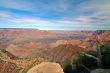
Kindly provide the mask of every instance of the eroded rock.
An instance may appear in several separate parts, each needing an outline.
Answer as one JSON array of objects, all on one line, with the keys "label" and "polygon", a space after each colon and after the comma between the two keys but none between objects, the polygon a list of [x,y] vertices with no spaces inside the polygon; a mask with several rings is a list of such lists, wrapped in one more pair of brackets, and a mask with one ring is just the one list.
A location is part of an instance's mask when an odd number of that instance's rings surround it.
[{"label": "eroded rock", "polygon": [[92,73],[110,73],[110,69],[96,69],[92,71],[90,72]]},{"label": "eroded rock", "polygon": [[64,73],[62,68],[61,67],[58,63],[44,62],[42,63],[37,65],[30,69],[27,73]]}]

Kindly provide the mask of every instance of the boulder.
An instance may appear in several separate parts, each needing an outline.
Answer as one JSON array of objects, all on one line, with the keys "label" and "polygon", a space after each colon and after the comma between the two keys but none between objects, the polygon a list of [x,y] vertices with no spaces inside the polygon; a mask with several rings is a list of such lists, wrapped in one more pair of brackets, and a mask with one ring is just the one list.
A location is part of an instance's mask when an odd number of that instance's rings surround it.
[{"label": "boulder", "polygon": [[92,71],[90,72],[92,73],[110,73],[110,69],[96,69]]},{"label": "boulder", "polygon": [[30,69],[27,73],[64,73],[62,68],[61,67],[58,63],[47,62],[43,62],[43,63],[37,65]]}]

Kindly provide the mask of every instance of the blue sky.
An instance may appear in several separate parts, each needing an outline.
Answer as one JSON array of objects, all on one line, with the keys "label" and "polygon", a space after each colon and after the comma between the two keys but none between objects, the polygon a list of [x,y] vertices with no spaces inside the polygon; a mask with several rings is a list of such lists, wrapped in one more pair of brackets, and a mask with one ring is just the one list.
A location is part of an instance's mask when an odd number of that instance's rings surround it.
[{"label": "blue sky", "polygon": [[0,0],[0,28],[29,28],[45,30],[109,30],[110,28],[110,0]]}]

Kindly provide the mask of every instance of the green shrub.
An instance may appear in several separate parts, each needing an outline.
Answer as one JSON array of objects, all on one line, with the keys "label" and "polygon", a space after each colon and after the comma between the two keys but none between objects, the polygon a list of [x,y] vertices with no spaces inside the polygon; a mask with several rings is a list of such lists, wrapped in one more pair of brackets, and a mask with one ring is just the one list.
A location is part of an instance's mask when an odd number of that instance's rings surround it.
[{"label": "green shrub", "polygon": [[[93,70],[99,68],[105,68],[105,69],[109,68],[110,70],[110,42],[108,42],[104,45],[101,45],[98,43],[100,46],[97,46],[97,51],[91,51],[80,53],[79,58],[76,62],[75,64],[71,62],[69,64],[68,62],[70,61],[66,62],[65,61],[64,72],[67,73],[89,73]],[[76,65],[75,66],[75,67],[72,66]]]}]

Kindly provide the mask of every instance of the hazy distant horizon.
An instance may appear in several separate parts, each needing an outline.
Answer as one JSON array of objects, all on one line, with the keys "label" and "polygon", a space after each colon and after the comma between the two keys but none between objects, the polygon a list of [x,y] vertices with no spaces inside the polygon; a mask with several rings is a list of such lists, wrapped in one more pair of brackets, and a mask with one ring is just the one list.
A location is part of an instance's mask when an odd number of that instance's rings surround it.
[{"label": "hazy distant horizon", "polygon": [[104,30],[108,30],[109,32],[110,29],[109,28],[107,29],[65,29],[67,30],[63,29],[44,29],[32,28],[1,28],[0,26],[0,29],[24,29],[29,30],[27,29],[32,30],[38,30],[51,31],[91,31]]}]

